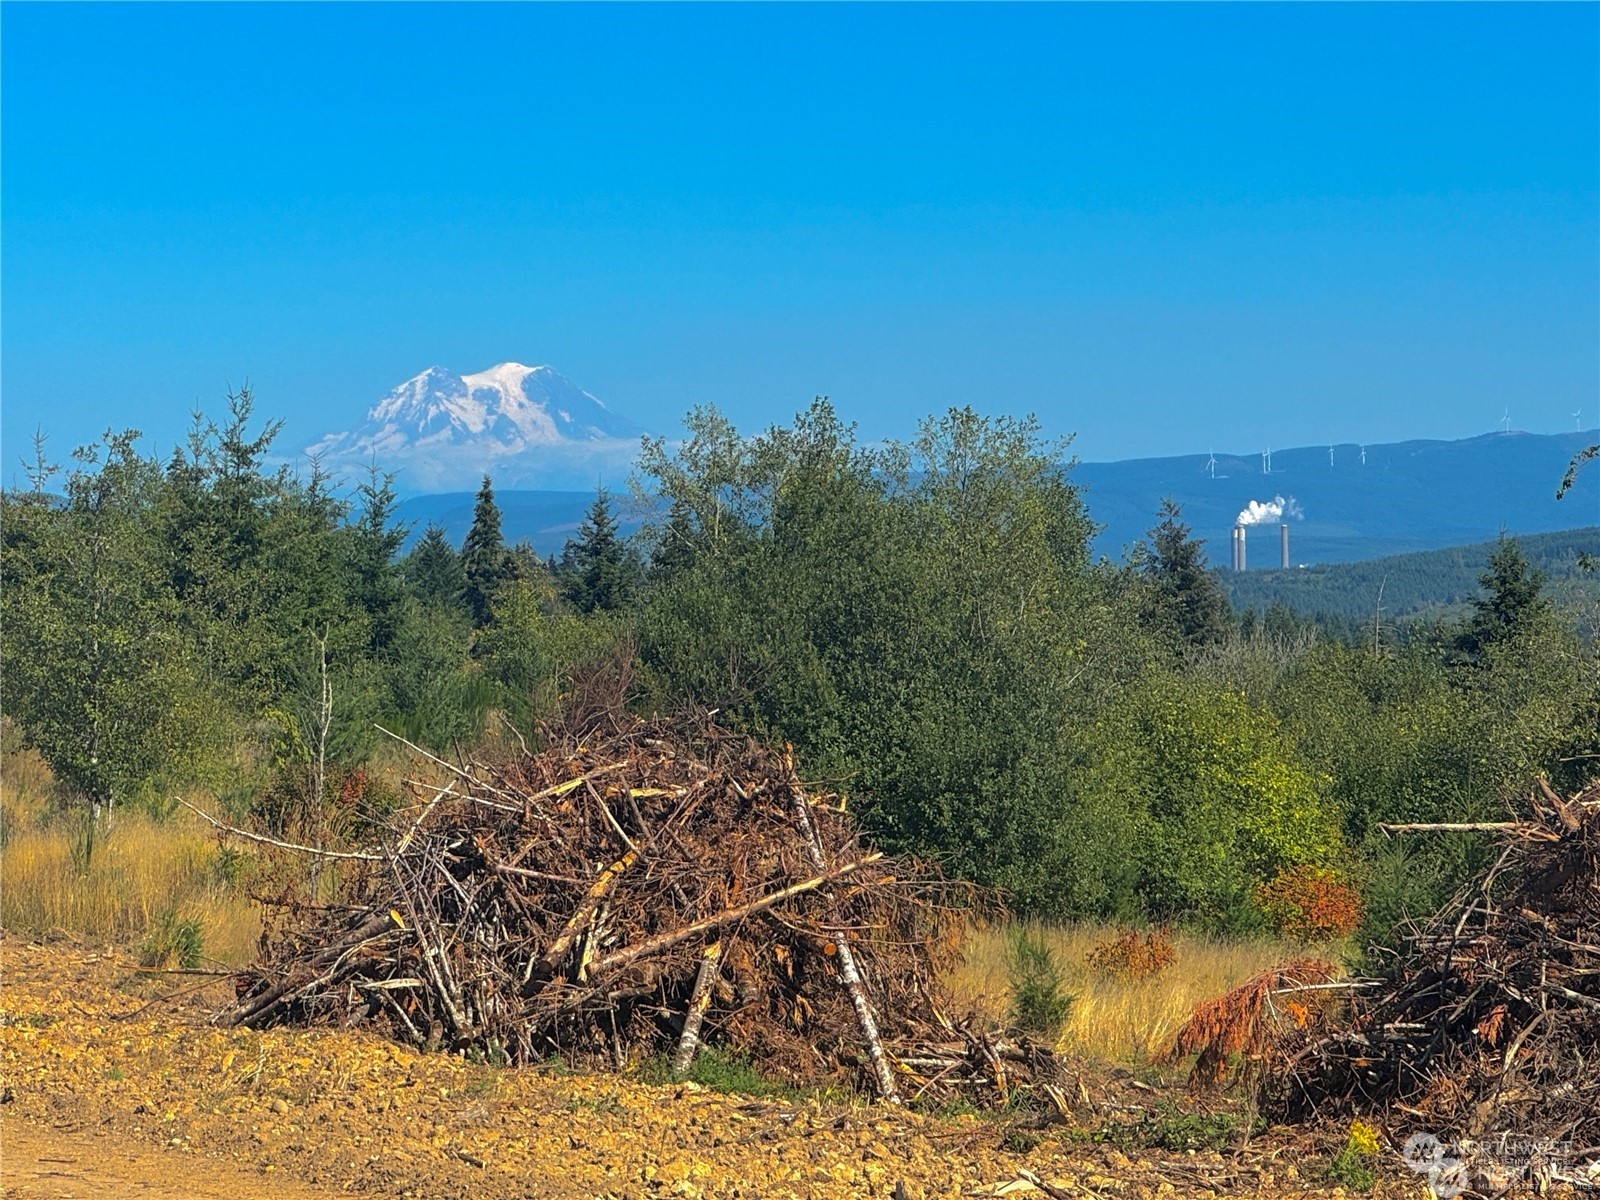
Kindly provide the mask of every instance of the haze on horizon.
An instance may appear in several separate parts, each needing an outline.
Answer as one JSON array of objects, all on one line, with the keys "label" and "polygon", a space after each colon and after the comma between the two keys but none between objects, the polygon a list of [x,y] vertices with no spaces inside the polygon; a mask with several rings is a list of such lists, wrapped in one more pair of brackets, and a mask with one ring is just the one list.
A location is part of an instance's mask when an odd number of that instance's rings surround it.
[{"label": "haze on horizon", "polygon": [[1536,432],[1600,425],[1600,6],[1542,6],[216,6],[6,5],[0,12],[4,445],[8,482],[29,435],[43,425],[56,457],[108,427],[136,426],[170,446],[196,406],[218,412],[227,387],[249,381],[293,448],[354,425],[378,397],[432,364],[467,373],[507,360],[548,364],[641,426],[669,434],[690,405],[713,401],[744,428],[782,420],[823,392],[871,438],[908,435],[918,417],[956,403],[1039,418],[1087,460],[1485,433],[1502,419]]}]

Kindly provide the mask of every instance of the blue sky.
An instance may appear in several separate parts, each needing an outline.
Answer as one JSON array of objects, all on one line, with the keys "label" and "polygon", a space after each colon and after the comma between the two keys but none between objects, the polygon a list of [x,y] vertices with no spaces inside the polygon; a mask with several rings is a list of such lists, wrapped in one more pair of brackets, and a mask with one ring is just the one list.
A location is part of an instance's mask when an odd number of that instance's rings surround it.
[{"label": "blue sky", "polygon": [[1486,432],[1508,407],[1516,427],[1545,431],[1600,424],[1600,14],[1597,5],[596,6],[8,5],[1,10],[4,478],[40,424],[59,453],[110,425],[139,427],[170,445],[197,404],[216,411],[229,384],[252,383],[264,409],[287,418],[291,446],[352,424],[379,394],[432,363],[468,372],[505,359],[551,364],[645,426],[670,433],[688,405],[710,400],[750,427],[781,419],[824,392],[871,437],[908,435],[918,417],[953,403],[1038,416],[1089,459]]}]

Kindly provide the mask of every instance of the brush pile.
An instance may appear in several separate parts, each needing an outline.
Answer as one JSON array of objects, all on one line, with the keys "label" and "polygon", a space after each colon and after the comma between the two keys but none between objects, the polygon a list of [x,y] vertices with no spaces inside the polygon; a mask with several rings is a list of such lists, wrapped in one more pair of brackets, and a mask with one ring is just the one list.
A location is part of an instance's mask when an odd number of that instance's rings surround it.
[{"label": "brush pile", "polygon": [[1358,1111],[1382,1111],[1396,1128],[1481,1141],[1503,1135],[1563,1144],[1569,1156],[1600,1156],[1600,787],[1565,800],[1544,785],[1530,800],[1525,820],[1485,825],[1392,826],[1391,832],[1483,831],[1499,836],[1492,863],[1442,911],[1410,932],[1380,989],[1352,1002],[1349,1016],[1278,1063],[1269,1087],[1282,1116],[1292,1120]]},{"label": "brush pile", "polygon": [[444,765],[451,778],[385,827],[373,845],[343,854],[337,906],[282,901],[262,940],[262,958],[239,981],[237,1006],[219,1019],[231,1025],[311,1024],[371,1025],[414,1045],[483,1054],[494,1062],[524,1063],[559,1055],[568,1061],[621,1069],[664,1055],[682,1072],[705,1040],[795,1083],[867,1083],[883,1096],[989,1091],[997,1098],[1048,1065],[1048,1052],[950,1020],[938,981],[976,896],[946,882],[924,865],[867,851],[838,798],[806,790],[790,757],[700,718],[641,722],[611,713],[597,721],[546,730],[544,751],[515,755],[493,767]]}]

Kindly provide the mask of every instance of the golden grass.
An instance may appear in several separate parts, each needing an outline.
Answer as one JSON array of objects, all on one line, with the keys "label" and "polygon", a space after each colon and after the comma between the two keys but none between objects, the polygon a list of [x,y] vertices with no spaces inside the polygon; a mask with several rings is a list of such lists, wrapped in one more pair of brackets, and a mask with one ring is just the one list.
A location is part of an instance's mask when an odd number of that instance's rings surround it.
[{"label": "golden grass", "polygon": [[1066,991],[1076,998],[1057,1047],[1067,1053],[1118,1063],[1148,1063],[1166,1052],[1196,1003],[1218,995],[1295,954],[1295,946],[1272,940],[1245,941],[1179,933],[1173,936],[1178,960],[1157,977],[1133,980],[1116,977],[1088,966],[1088,953],[1116,936],[1116,928],[1098,925],[1053,926],[1012,922],[975,929],[969,936],[961,963],[948,981],[960,1001],[1001,1020],[1008,1007],[1007,947],[1020,928],[1042,938],[1061,968]]},{"label": "golden grass", "polygon": [[92,849],[86,846],[87,821],[83,814],[52,812],[49,770],[29,751],[7,753],[0,765],[0,820],[6,839],[0,850],[0,924],[9,931],[36,934],[55,930],[126,945],[136,945],[162,918],[200,919],[206,959],[230,966],[251,957],[259,926],[254,904],[218,875],[219,848],[202,823],[188,813],[163,821],[138,813],[119,814],[96,830]]}]

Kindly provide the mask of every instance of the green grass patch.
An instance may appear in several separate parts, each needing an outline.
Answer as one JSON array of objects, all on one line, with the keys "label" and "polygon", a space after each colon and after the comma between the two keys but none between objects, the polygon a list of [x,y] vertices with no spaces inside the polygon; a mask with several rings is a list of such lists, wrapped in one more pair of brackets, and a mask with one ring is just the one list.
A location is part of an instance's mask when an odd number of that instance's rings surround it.
[{"label": "green grass patch", "polygon": [[792,1085],[766,1078],[753,1066],[748,1056],[731,1054],[716,1047],[705,1046],[701,1049],[686,1072],[680,1075],[673,1072],[670,1058],[664,1054],[650,1059],[639,1068],[639,1078],[644,1082],[658,1084],[691,1082],[717,1092],[794,1100],[803,1093]]},{"label": "green grass patch", "polygon": [[1172,1151],[1219,1151],[1225,1149],[1242,1127],[1241,1119],[1230,1113],[1185,1112],[1174,1102],[1164,1100],[1135,1123],[1107,1126],[1096,1134],[1095,1140],[1112,1144],[1125,1151],[1131,1149],[1158,1149]]}]

